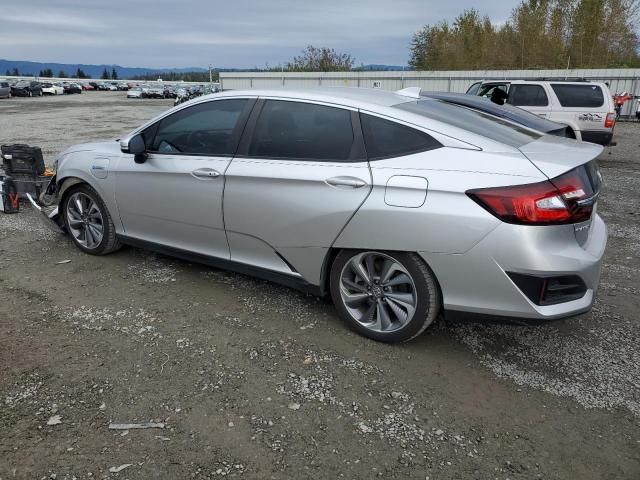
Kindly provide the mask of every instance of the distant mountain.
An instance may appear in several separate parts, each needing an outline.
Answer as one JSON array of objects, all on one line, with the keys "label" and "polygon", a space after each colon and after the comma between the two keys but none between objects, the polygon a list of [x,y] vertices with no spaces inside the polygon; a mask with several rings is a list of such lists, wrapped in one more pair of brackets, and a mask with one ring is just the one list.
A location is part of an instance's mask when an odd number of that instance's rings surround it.
[{"label": "distant mountain", "polygon": [[7,71],[11,72],[16,68],[21,75],[38,75],[41,70],[51,69],[56,77],[60,71],[64,71],[67,76],[75,75],[78,69],[80,69],[91,78],[100,78],[105,68],[106,68],[110,75],[114,67],[119,78],[126,79],[135,76],[156,73],[163,73],[174,72],[178,73],[189,72],[206,72],[207,69],[199,67],[177,68],[152,68],[130,67],[124,67],[117,65],[66,64],[23,61],[16,61],[0,59],[0,75],[5,75]]},{"label": "distant mountain", "polygon": [[[115,68],[119,79],[125,79],[152,74],[168,73],[203,72],[207,72],[207,68],[197,67],[175,68],[159,68],[125,67],[118,65],[69,64],[8,60],[0,59],[0,75],[5,75],[7,71],[12,72],[17,69],[20,75],[38,75],[41,70],[52,69],[54,76],[58,76],[60,71],[64,71],[66,75],[70,77],[75,74],[79,68],[87,75],[92,78],[100,78],[105,68],[111,74],[112,69]],[[391,65],[369,64],[355,68],[354,71],[398,71],[407,70],[408,67]],[[222,68],[216,67],[215,71],[230,72],[234,71],[243,72],[251,72],[262,71],[257,68]]]}]

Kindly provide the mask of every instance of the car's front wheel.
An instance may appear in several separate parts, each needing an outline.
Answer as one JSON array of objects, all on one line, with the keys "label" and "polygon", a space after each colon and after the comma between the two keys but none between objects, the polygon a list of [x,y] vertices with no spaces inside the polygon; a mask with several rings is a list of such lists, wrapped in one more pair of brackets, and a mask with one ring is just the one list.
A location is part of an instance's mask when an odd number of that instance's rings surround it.
[{"label": "car's front wheel", "polygon": [[71,188],[64,197],[63,208],[65,223],[67,230],[76,246],[85,252],[94,255],[104,255],[119,249],[121,245],[116,236],[113,221],[103,201],[95,190],[87,184],[81,184]]},{"label": "car's front wheel", "polygon": [[333,301],[342,319],[352,328],[361,334],[374,340],[391,343],[408,341],[416,337],[434,322],[440,312],[441,306],[441,294],[436,280],[430,269],[417,254],[400,252],[344,250],[338,254],[332,265],[330,276],[330,288]]}]

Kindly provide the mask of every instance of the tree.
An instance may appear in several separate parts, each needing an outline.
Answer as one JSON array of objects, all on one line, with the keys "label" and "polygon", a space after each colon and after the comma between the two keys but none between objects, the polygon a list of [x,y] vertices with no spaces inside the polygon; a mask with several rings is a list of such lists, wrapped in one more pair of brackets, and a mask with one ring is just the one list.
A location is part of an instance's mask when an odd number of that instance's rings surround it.
[{"label": "tree", "polygon": [[20,74],[17,68],[13,68],[11,75],[12,76],[20,76]]},{"label": "tree", "polygon": [[61,70],[60,70],[58,74],[58,78],[67,78],[67,75],[65,71]]},{"label": "tree", "polygon": [[82,69],[78,68],[75,76],[80,79],[89,78]]},{"label": "tree", "polygon": [[521,68],[564,68],[568,65],[573,68],[597,68],[640,65],[640,57],[638,53],[639,40],[636,26],[639,20],[640,0],[523,0],[514,8],[508,21],[500,26],[494,26],[488,17],[481,17],[477,9],[466,10],[450,24],[446,22],[424,27],[414,34],[411,43],[409,64],[415,69],[498,69]]},{"label": "tree", "polygon": [[116,80],[118,79],[118,76],[115,68],[112,68],[111,77],[111,79]]},{"label": "tree", "polygon": [[110,76],[108,71],[105,67],[102,73],[101,78],[101,79],[106,80],[110,79]]},{"label": "tree", "polygon": [[311,71],[318,72],[341,71],[348,71],[352,69],[355,60],[350,54],[338,53],[333,49],[324,47],[318,48],[308,45],[302,52],[300,56],[294,57],[293,61],[287,64],[287,71]]}]

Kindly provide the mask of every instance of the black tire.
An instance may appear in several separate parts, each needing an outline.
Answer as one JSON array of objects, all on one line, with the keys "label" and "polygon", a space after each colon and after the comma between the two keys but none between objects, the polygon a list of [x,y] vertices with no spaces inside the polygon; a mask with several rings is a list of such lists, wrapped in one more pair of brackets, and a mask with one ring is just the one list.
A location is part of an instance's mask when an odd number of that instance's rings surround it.
[{"label": "black tire", "polygon": [[[84,252],[93,255],[105,255],[113,252],[121,248],[121,244],[117,238],[114,224],[111,216],[104,202],[97,192],[89,184],[80,184],[70,188],[65,194],[61,205],[66,229],[75,245]],[[102,219],[103,234],[100,242],[93,248],[88,248],[80,243],[73,233],[68,216],[68,205],[75,193],[81,193],[93,200],[100,211]]]},{"label": "black tire", "polygon": [[377,341],[389,343],[397,343],[409,341],[423,333],[436,319],[441,311],[441,292],[437,281],[433,273],[423,260],[415,253],[384,251],[366,251],[388,257],[402,266],[411,279],[415,288],[415,310],[412,317],[399,328],[392,331],[376,331],[365,326],[353,317],[347,308],[342,298],[341,291],[341,276],[347,264],[355,257],[365,252],[357,250],[343,250],[336,257],[332,265],[330,273],[330,289],[333,302],[342,320],[346,322],[349,327],[364,336]]}]

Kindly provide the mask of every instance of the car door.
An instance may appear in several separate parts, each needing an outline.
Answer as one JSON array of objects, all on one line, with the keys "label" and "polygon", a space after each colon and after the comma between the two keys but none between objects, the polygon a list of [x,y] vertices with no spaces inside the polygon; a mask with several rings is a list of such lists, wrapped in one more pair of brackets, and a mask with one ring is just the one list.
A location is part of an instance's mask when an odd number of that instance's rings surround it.
[{"label": "car door", "polygon": [[279,99],[263,99],[258,102],[251,116],[236,156],[227,170],[224,205],[225,222],[232,260],[291,275],[299,275],[311,283],[318,284],[326,253],[344,227],[366,198],[371,190],[371,173],[367,162],[356,110],[317,103]]},{"label": "car door", "polygon": [[116,201],[126,236],[195,253],[229,259],[229,253],[224,226],[222,204],[224,185],[224,173],[236,149],[242,130],[255,99],[238,98],[212,100],[184,108],[164,118],[142,131],[147,151],[145,163],[137,164],[131,154],[123,154],[116,167]]},{"label": "car door", "polygon": [[548,118],[551,109],[551,105],[547,92],[542,84],[514,83],[509,87],[507,103],[522,108],[543,118]]}]

